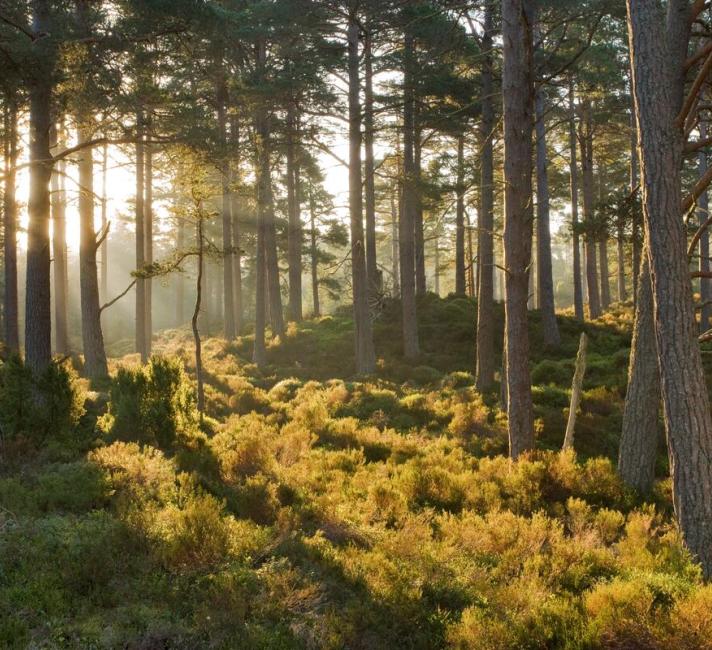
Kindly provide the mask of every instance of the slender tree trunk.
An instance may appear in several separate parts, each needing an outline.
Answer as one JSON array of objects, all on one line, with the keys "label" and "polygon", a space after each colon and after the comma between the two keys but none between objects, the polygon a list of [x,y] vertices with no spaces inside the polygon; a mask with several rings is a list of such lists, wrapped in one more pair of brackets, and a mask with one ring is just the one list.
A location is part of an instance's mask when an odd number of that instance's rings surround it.
[{"label": "slender tree trunk", "polygon": [[659,4],[653,0],[627,1],[633,87],[640,143],[645,235],[645,247],[651,267],[655,326],[660,371],[664,421],[667,434],[673,488],[673,504],[684,539],[691,552],[700,562],[706,579],[712,576],[712,464],[712,417],[699,348],[686,249],[687,243],[681,215],[681,168],[683,144],[682,130],[674,123],[682,105],[684,89],[684,63],[687,55],[690,25],[690,5],[686,2],[669,2],[667,21],[663,21]]},{"label": "slender tree trunk", "polygon": [[604,232],[598,242],[601,282],[601,304],[603,311],[609,308],[611,303],[608,260],[608,255],[607,236]]},{"label": "slender tree trunk", "polygon": [[[176,299],[176,310],[175,323],[178,328],[185,323],[185,284],[182,273],[175,274],[176,292],[175,301]],[[185,222],[182,216],[179,215],[176,228],[176,248],[179,253],[185,249]]]},{"label": "slender tree trunk", "polygon": [[18,157],[17,146],[17,122],[18,118],[16,101],[14,97],[6,96],[4,128],[5,158],[5,171],[3,201],[3,230],[4,240],[3,244],[4,262],[4,341],[10,352],[19,353],[19,319],[17,261],[17,214],[16,191],[16,174],[15,169]]},{"label": "slender tree trunk", "polygon": [[391,205],[391,270],[393,278],[393,297],[397,299],[400,295],[399,268],[399,245],[398,230],[400,221],[399,216],[400,195],[399,184],[397,181],[393,187],[390,195]]},{"label": "slender tree trunk", "polygon": [[366,263],[369,291],[378,292],[378,275],[376,233],[375,163],[374,151],[375,131],[374,108],[372,35],[370,29],[365,34],[363,55],[365,68],[364,83],[364,200],[366,227]]},{"label": "slender tree trunk", "polygon": [[590,100],[586,98],[581,101],[581,110],[582,114],[580,138],[581,148],[583,187],[583,207],[585,231],[586,266],[586,280],[589,309],[589,318],[594,319],[601,315],[600,293],[599,293],[594,230],[594,195],[593,156],[593,133]]},{"label": "slender tree trunk", "polygon": [[660,384],[655,333],[652,292],[649,263],[646,255],[641,264],[632,343],[629,363],[628,378],[618,462],[618,471],[625,482],[644,494],[650,493],[653,484],[658,442],[658,422],[660,399]]},{"label": "slender tree trunk", "polygon": [[536,130],[537,228],[537,260],[538,282],[538,305],[541,312],[544,343],[547,347],[554,348],[560,346],[560,338],[555,310],[549,210],[549,190],[547,162],[545,113],[545,99],[541,87],[537,90],[535,102],[536,122]]},{"label": "slender tree trunk", "polygon": [[311,266],[311,276],[313,300],[313,314],[315,318],[319,317],[321,314],[319,296],[318,265],[318,252],[317,241],[316,218],[316,207],[313,192],[313,188],[310,183],[309,192],[310,226],[310,244]]},{"label": "slender tree trunk", "polygon": [[574,376],[572,382],[572,390],[568,418],[562,450],[574,448],[575,425],[577,417],[577,413],[580,403],[586,364],[587,336],[585,332],[581,334],[579,347],[577,355]]},{"label": "slender tree trunk", "polygon": [[[710,329],[710,321],[712,317],[712,279],[703,276],[700,280],[700,298],[702,304],[700,318],[700,332],[703,333]],[[709,229],[705,229],[700,238],[699,247],[699,270],[704,274],[708,274],[710,270],[710,242]],[[708,192],[704,190],[698,201],[699,223],[703,224],[709,216],[709,209]],[[700,177],[704,175],[708,167],[707,151],[703,148],[698,154],[698,173]],[[707,124],[701,119],[699,125],[700,138],[704,140],[707,136]]]},{"label": "slender tree trunk", "polygon": [[[52,245],[54,287],[55,333],[55,349],[58,354],[65,355],[69,353],[70,349],[68,337],[67,307],[67,296],[68,292],[67,279],[66,211],[65,206],[66,196],[64,189],[64,165],[61,161],[56,167],[51,179]],[[63,142],[63,124],[58,128],[53,123],[51,137],[53,151],[57,150]]]},{"label": "slender tree trunk", "polygon": [[472,237],[472,226],[469,215],[466,211],[465,216],[465,226],[467,234],[467,283],[468,295],[470,298],[474,298],[476,294],[475,275],[475,260]]},{"label": "slender tree trunk", "polygon": [[439,236],[436,232],[434,239],[434,291],[437,296],[440,297],[440,257]]},{"label": "slender tree trunk", "polygon": [[413,150],[414,154],[414,170],[413,195],[414,203],[413,220],[415,251],[415,271],[416,295],[420,296],[425,295],[427,289],[426,282],[425,259],[424,218],[422,199],[422,131],[417,103],[414,98],[413,104],[414,128]]},{"label": "slender tree trunk", "polygon": [[217,119],[222,158],[220,167],[221,183],[221,213],[223,264],[223,280],[222,284],[223,294],[224,327],[223,332],[225,338],[229,341],[234,339],[236,335],[233,278],[233,235],[232,230],[233,226],[232,201],[230,183],[230,164],[228,160],[227,143],[227,126],[226,105],[228,100],[226,83],[221,61],[220,60],[216,89]]},{"label": "slender tree trunk", "polygon": [[289,277],[289,320],[297,322],[302,321],[302,257],[303,237],[300,210],[300,200],[298,188],[299,175],[296,150],[298,146],[297,137],[299,119],[294,105],[289,104],[287,120],[287,191],[288,213],[288,255]]},{"label": "slender tree trunk", "polygon": [[348,35],[349,107],[349,200],[352,270],[353,303],[355,330],[355,357],[357,374],[371,374],[375,369],[375,356],[372,327],[368,305],[368,285],[363,224],[362,198],[361,133],[361,119],[359,65],[359,29],[355,13],[349,16]]},{"label": "slender tree trunk", "polygon": [[201,307],[203,286],[204,258],[204,249],[203,220],[202,215],[198,214],[196,240],[197,238],[197,264],[196,297],[194,309],[191,322],[195,348],[195,358],[197,389],[197,409],[200,414],[201,420],[205,411],[205,402],[202,357],[202,350],[201,339],[198,324]]},{"label": "slender tree trunk", "polygon": [[480,183],[481,213],[478,217],[478,238],[479,276],[477,312],[476,349],[476,376],[475,383],[477,390],[482,392],[492,390],[495,372],[494,343],[494,254],[493,241],[494,219],[494,179],[493,134],[495,126],[493,91],[493,59],[492,55],[493,41],[493,0],[485,3],[484,30],[482,38],[483,57],[481,78],[482,90],[482,112],[480,131],[481,170]]},{"label": "slender tree trunk", "polygon": [[56,44],[52,35],[49,4],[43,0],[32,0],[33,32],[47,34],[32,45],[37,57],[29,87],[30,117],[30,180],[28,211],[26,286],[25,358],[28,368],[36,375],[41,374],[51,363],[51,307],[50,284],[50,182],[53,166],[50,150],[50,138],[54,67],[56,54]]},{"label": "slender tree trunk", "polygon": [[[145,163],[146,167],[144,179],[145,183],[144,204],[145,226],[145,263],[148,267],[153,264],[153,151],[152,145],[148,144],[145,147]],[[149,276],[145,281],[145,326],[146,330],[145,337],[146,354],[149,358],[152,353],[153,324],[152,315],[152,296],[153,280]],[[150,120],[148,126],[150,134],[151,126]]]},{"label": "slender tree trunk", "polygon": [[465,217],[464,196],[465,192],[464,183],[464,134],[459,134],[457,141],[457,174],[456,197],[456,233],[455,256],[455,292],[459,295],[466,295],[465,235]]},{"label": "slender tree trunk", "polygon": [[[94,226],[94,176],[93,149],[89,147],[78,153],[79,184],[80,260],[80,299],[82,322],[82,337],[85,362],[85,374],[92,379],[98,379],[108,376],[108,370],[101,323],[97,261],[97,236]],[[85,143],[92,139],[92,134],[86,125],[89,118],[84,114],[78,117],[78,143]]]},{"label": "slender tree trunk", "polygon": [[531,176],[533,113],[532,35],[531,30],[533,7],[531,0],[502,0],[503,60],[502,84],[504,115],[504,164],[505,210],[504,240],[506,279],[505,314],[507,407],[510,455],[514,460],[524,452],[534,448],[534,424],[530,377],[527,303],[532,244],[532,180]]},{"label": "slender tree trunk", "polygon": [[238,194],[238,190],[240,179],[240,160],[239,155],[240,147],[239,126],[236,116],[231,121],[231,133],[234,158],[230,167],[231,181],[231,190],[230,194],[232,222],[232,260],[233,282],[232,280],[234,318],[236,335],[240,335],[243,330],[243,298],[242,273],[241,226],[241,207]]},{"label": "slender tree trunk", "polygon": [[620,303],[627,301],[627,294],[625,274],[625,223],[623,218],[619,218],[617,225],[617,240],[616,244],[617,260],[617,298]]},{"label": "slender tree trunk", "polygon": [[[108,196],[107,192],[108,164],[108,145],[104,144],[102,148],[102,187],[101,210],[101,233],[108,233],[109,226],[108,221]],[[100,245],[101,255],[100,294],[101,301],[106,302],[108,298],[108,234]]]},{"label": "slender tree trunk", "polygon": [[[138,140],[135,146],[136,185],[135,204],[135,264],[138,271],[142,270],[145,265],[145,206],[144,202],[145,180],[145,150],[143,140],[143,130],[144,122],[143,113],[139,111],[136,118]],[[136,351],[140,354],[142,363],[146,363],[148,359],[148,348],[146,342],[146,287],[144,279],[138,278],[136,283],[135,332],[135,339]]]}]

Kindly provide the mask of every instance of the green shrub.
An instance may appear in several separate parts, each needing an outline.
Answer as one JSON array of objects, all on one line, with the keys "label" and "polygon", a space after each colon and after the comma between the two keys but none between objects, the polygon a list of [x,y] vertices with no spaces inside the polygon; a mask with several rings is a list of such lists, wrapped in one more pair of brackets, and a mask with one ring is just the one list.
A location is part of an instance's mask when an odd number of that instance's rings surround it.
[{"label": "green shrub", "polygon": [[52,362],[38,378],[33,377],[31,372],[18,357],[14,356],[0,365],[0,429],[5,440],[12,442],[24,437],[37,445],[51,438],[64,440],[74,432],[84,412],[85,393],[80,389],[77,374],[68,363]]},{"label": "green shrub", "polygon": [[153,356],[147,365],[139,368],[120,368],[111,384],[108,411],[99,421],[99,425],[112,439],[127,441],[133,440],[169,450],[179,436],[191,436],[197,431],[198,419],[193,388],[181,361],[176,358]]}]

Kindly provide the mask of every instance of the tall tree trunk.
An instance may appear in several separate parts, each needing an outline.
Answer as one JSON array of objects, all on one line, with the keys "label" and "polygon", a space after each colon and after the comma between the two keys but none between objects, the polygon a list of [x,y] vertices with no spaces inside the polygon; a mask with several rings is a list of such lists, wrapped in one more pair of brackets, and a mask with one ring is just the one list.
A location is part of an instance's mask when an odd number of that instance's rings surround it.
[{"label": "tall tree trunk", "polygon": [[[138,110],[136,120],[138,140],[135,146],[136,183],[135,204],[135,267],[140,272],[145,266],[145,206],[144,202],[145,182],[145,150],[143,140],[144,117],[142,111]],[[146,363],[148,359],[148,349],[146,343],[146,291],[145,280],[139,277],[136,282],[135,333],[135,341],[136,351],[140,354],[142,363]]]},{"label": "tall tree trunk", "polygon": [[[700,297],[701,301],[700,330],[702,334],[710,329],[710,321],[712,317],[712,279],[703,276],[700,280]],[[709,274],[710,268],[710,244],[709,229],[705,229],[700,238],[699,247],[699,270],[704,274]],[[709,216],[709,207],[708,192],[704,191],[698,200],[699,224],[703,224]],[[708,167],[707,151],[703,148],[698,154],[698,174],[701,178],[706,172]],[[700,138],[704,140],[707,136],[707,124],[701,119],[699,125]]]},{"label": "tall tree trunk", "polygon": [[399,207],[401,203],[400,196],[400,184],[396,180],[390,194],[391,210],[391,271],[393,278],[393,297],[397,299],[400,295],[399,268],[399,245],[398,230],[400,221],[399,216]]},{"label": "tall tree trunk", "polygon": [[[185,284],[182,273],[175,273],[174,277],[176,291],[175,298],[176,305],[175,322],[177,328],[185,323]],[[177,221],[176,230],[176,249],[179,254],[185,250],[185,222],[183,217],[179,216]]]},{"label": "tall tree trunk", "polygon": [[[99,379],[108,376],[108,369],[101,323],[97,261],[98,242],[94,224],[94,177],[93,148],[87,147],[78,154],[79,183],[80,187],[79,202],[80,244],[80,298],[82,322],[82,336],[85,365],[85,374],[92,379]],[[93,135],[87,126],[90,118],[85,114],[78,116],[78,143],[88,143]]]},{"label": "tall tree trunk", "polygon": [[318,265],[317,231],[316,228],[316,207],[314,198],[312,185],[310,183],[309,191],[310,227],[310,245],[311,267],[311,277],[313,301],[313,314],[315,318],[321,315],[319,296]]},{"label": "tall tree trunk", "polygon": [[536,93],[535,105],[536,131],[537,231],[538,306],[541,311],[542,325],[544,342],[547,347],[554,348],[560,346],[560,338],[555,310],[551,244],[549,205],[549,191],[546,144],[545,103],[543,92],[541,86]]},{"label": "tall tree trunk", "polygon": [[352,13],[349,17],[348,34],[349,109],[349,202],[352,268],[353,303],[355,330],[355,361],[357,374],[371,374],[375,369],[375,356],[372,326],[369,312],[368,295],[368,285],[363,224],[362,197],[361,132],[361,119],[359,65],[359,29],[356,15]]},{"label": "tall tree trunk", "polygon": [[658,442],[658,420],[660,400],[660,385],[653,310],[653,297],[648,259],[646,255],[642,261],[638,285],[639,293],[636,306],[633,337],[629,362],[628,377],[618,461],[618,471],[625,482],[644,494],[649,493],[653,484]]},{"label": "tall tree trunk", "polygon": [[418,107],[415,97],[413,102],[414,126],[414,138],[413,142],[414,162],[414,181],[413,185],[414,195],[414,203],[413,220],[415,251],[415,271],[416,295],[421,296],[426,294],[425,248],[424,223],[422,196],[422,132]]},{"label": "tall tree trunk", "polygon": [[295,105],[291,104],[288,109],[287,124],[288,133],[287,138],[287,191],[288,213],[288,255],[289,277],[289,320],[298,322],[302,320],[302,258],[303,236],[300,210],[299,181],[299,172],[297,160],[298,134],[298,118]]},{"label": "tall tree trunk", "polygon": [[[64,178],[64,162],[58,162],[52,175],[51,182],[52,243],[53,273],[54,280],[55,348],[57,354],[64,355],[68,354],[70,350],[68,335],[67,306],[68,289],[67,276],[66,214],[66,198]],[[64,141],[63,124],[58,128],[53,123],[51,137],[53,151],[57,151]]]},{"label": "tall tree trunk", "polygon": [[[153,264],[153,167],[153,146],[148,143],[145,147],[145,179],[144,204],[145,226],[144,232],[145,240],[145,263],[148,267]],[[153,281],[149,276],[145,281],[145,327],[146,331],[145,336],[146,356],[150,357],[152,353],[153,322],[152,317],[152,295]],[[148,132],[151,133],[151,122],[149,117],[148,126]]]},{"label": "tall tree trunk", "polygon": [[25,359],[28,367],[35,375],[41,374],[51,363],[51,307],[50,284],[50,182],[53,166],[50,150],[50,138],[53,83],[56,49],[50,17],[50,5],[44,0],[32,0],[33,32],[48,35],[35,41],[33,48],[37,55],[29,87],[30,115],[30,182],[28,206],[27,256],[26,277]]},{"label": "tall tree trunk", "polygon": [[440,254],[439,239],[439,235],[436,231],[434,238],[434,291],[437,296],[440,297]]},{"label": "tall tree trunk", "polygon": [[239,155],[240,149],[239,124],[237,118],[233,116],[231,123],[231,130],[232,146],[234,157],[230,165],[231,183],[231,190],[230,194],[232,222],[232,240],[233,302],[234,318],[236,335],[241,335],[243,328],[243,303],[242,270],[241,229],[241,207],[238,194],[240,179],[240,159]]},{"label": "tall tree trunk", "polygon": [[493,242],[494,218],[494,178],[493,133],[495,126],[493,94],[493,17],[494,9],[492,0],[485,3],[484,28],[482,39],[483,58],[481,75],[482,93],[482,115],[480,125],[480,155],[481,161],[480,194],[481,213],[478,217],[478,245],[479,271],[476,342],[476,376],[475,383],[477,390],[482,392],[490,390],[494,382],[495,367],[494,348],[494,251]]},{"label": "tall tree trunk", "polygon": [[5,170],[3,201],[3,228],[4,240],[3,244],[4,262],[4,343],[12,353],[19,353],[19,319],[17,263],[17,214],[16,191],[16,174],[15,169],[18,157],[17,146],[17,105],[14,97],[6,96],[4,120]]},{"label": "tall tree trunk", "polygon": [[459,134],[457,141],[457,173],[456,196],[456,232],[455,255],[455,292],[459,295],[466,295],[466,290],[465,235],[465,217],[464,196],[465,192],[464,183],[464,134]]},{"label": "tall tree trunk", "polygon": [[472,233],[472,226],[469,215],[466,211],[465,216],[465,226],[467,234],[467,282],[468,296],[473,299],[476,295],[475,272],[475,257],[473,248]]},{"label": "tall tree trunk", "polygon": [[686,1],[668,2],[668,21],[664,21],[656,0],[627,1],[633,87],[640,143],[645,235],[645,246],[651,269],[656,337],[660,370],[664,420],[667,436],[673,487],[673,504],[684,539],[691,552],[700,562],[706,579],[712,576],[712,464],[712,417],[699,348],[686,249],[687,243],[681,215],[681,168],[683,144],[682,130],[676,125],[676,117],[680,111],[684,90],[684,65],[687,54],[690,25],[690,6]]},{"label": "tall tree trunk", "polygon": [[611,304],[608,259],[607,233],[603,233],[598,241],[598,242],[601,282],[601,306],[604,311],[609,308]]},{"label": "tall tree trunk", "polygon": [[233,340],[236,335],[233,277],[233,225],[232,202],[230,183],[230,164],[228,160],[227,143],[227,118],[226,114],[227,94],[227,89],[221,61],[216,86],[217,119],[218,123],[219,141],[222,150],[221,155],[220,173],[221,177],[221,213],[223,264],[223,287],[224,337],[229,341]]},{"label": "tall tree trunk", "polygon": [[625,274],[625,222],[623,218],[619,216],[617,224],[616,255],[617,253],[617,298],[620,303],[627,301],[627,294]]},{"label": "tall tree trunk", "polygon": [[191,322],[195,349],[195,358],[197,389],[197,409],[200,414],[201,420],[205,411],[205,402],[202,357],[202,350],[201,339],[198,324],[201,308],[203,285],[204,261],[204,251],[203,218],[199,213],[196,226],[197,259],[196,298]]},{"label": "tall tree trunk", "polygon": [[534,424],[529,363],[529,349],[527,303],[532,244],[532,180],[531,176],[533,113],[532,35],[531,30],[533,7],[531,0],[502,0],[503,63],[502,82],[504,121],[504,163],[505,209],[504,242],[506,278],[505,315],[507,407],[510,455],[514,459],[534,447]]},{"label": "tall tree trunk", "polygon": [[100,246],[101,254],[100,294],[100,300],[104,302],[108,300],[108,232],[109,227],[108,220],[108,196],[107,192],[108,168],[108,145],[104,144],[102,148],[102,186],[101,209],[101,228],[100,232],[107,233]]},{"label": "tall tree trunk", "polygon": [[601,314],[600,298],[596,257],[596,244],[594,232],[594,187],[593,164],[593,132],[590,99],[584,98],[581,103],[581,123],[580,136],[582,167],[583,193],[583,207],[585,232],[586,280],[589,310],[589,317],[593,319],[598,318]]},{"label": "tall tree trunk", "polygon": [[399,248],[403,338],[404,354],[407,359],[415,359],[419,354],[419,347],[415,293],[415,232],[414,225],[416,220],[417,206],[416,170],[414,157],[415,139],[414,117],[415,107],[414,86],[415,82],[414,57],[414,39],[410,30],[406,29],[404,45],[405,52],[404,65],[404,98],[403,121],[404,145],[403,168],[403,198],[399,226]]},{"label": "tall tree trunk", "polygon": [[374,151],[375,131],[373,77],[373,53],[371,28],[365,34],[363,55],[365,68],[364,83],[364,186],[366,233],[366,263],[369,291],[378,292],[378,274],[376,236],[376,205],[375,182],[375,160]]}]

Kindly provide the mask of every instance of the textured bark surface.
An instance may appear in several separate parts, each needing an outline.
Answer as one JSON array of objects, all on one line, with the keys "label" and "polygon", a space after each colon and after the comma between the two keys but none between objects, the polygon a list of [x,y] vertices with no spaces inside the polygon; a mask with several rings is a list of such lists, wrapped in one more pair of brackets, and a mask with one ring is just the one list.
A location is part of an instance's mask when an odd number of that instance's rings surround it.
[{"label": "textured bark surface", "polygon": [[[638,210],[634,208],[633,211],[631,228],[632,232],[632,273],[633,293],[634,307],[637,300],[638,290],[638,280],[640,276],[641,248],[642,239],[641,234],[641,230],[640,215]],[[634,105],[631,112],[631,140],[630,145],[631,151],[629,177],[629,184],[631,196],[637,198],[642,194],[639,190],[639,170],[637,140],[637,130]]]},{"label": "textured bark surface", "polygon": [[34,41],[32,47],[37,59],[29,87],[30,117],[30,179],[28,212],[26,285],[25,358],[28,368],[36,375],[42,373],[48,366],[51,360],[51,307],[50,284],[50,181],[53,167],[50,151],[50,138],[53,83],[56,44],[53,38],[49,4],[43,0],[32,0],[33,31],[49,35]]},{"label": "textured bark surface", "polygon": [[533,119],[532,44],[531,19],[534,4],[528,0],[502,0],[503,63],[502,84],[504,119],[504,162],[505,208],[504,242],[506,277],[505,316],[507,408],[510,456],[515,459],[522,453],[534,448],[533,412],[529,363],[528,319],[527,308],[532,242],[532,180],[531,176]]},{"label": "textured bark surface", "polygon": [[[82,338],[85,364],[84,373],[92,379],[98,379],[108,376],[108,369],[101,323],[97,258],[98,245],[94,224],[94,180],[93,148],[85,148],[78,154],[79,184],[80,260],[79,264],[80,280],[80,297],[82,324]],[[91,140],[92,134],[85,126],[78,129],[78,141],[82,143]],[[85,124],[86,116],[79,118],[80,124]]]},{"label": "textured bark surface", "polygon": [[493,65],[491,52],[493,35],[493,2],[487,2],[485,8],[482,46],[484,54],[481,77],[482,91],[482,115],[480,125],[480,152],[481,164],[480,187],[480,209],[478,235],[478,255],[479,263],[476,342],[476,375],[475,384],[478,391],[490,390],[494,382],[495,369],[494,312],[494,261],[493,240],[494,218],[494,186],[493,131],[495,126],[493,94]]},{"label": "textured bark surface", "polygon": [[457,141],[457,173],[456,196],[456,235],[455,258],[455,292],[460,295],[465,295],[466,291],[465,235],[465,213],[464,196],[465,192],[464,181],[464,134],[459,134]]},{"label": "textured bark surface", "polygon": [[403,160],[403,190],[402,209],[400,213],[399,228],[400,285],[401,293],[404,356],[409,359],[416,358],[419,354],[419,347],[415,293],[415,241],[414,224],[417,212],[416,181],[416,174],[414,154],[415,141],[414,122],[414,39],[407,29],[404,41],[404,59]]},{"label": "textured bark surface", "polygon": [[17,162],[17,108],[13,99],[7,98],[5,107],[4,132],[5,175],[3,197],[3,210],[4,300],[3,310],[4,322],[4,341],[9,350],[13,352],[19,352],[19,324],[17,249],[17,215],[16,192],[16,174],[14,170]]},{"label": "textured bark surface", "polygon": [[579,320],[584,320],[583,293],[581,267],[581,254],[579,233],[578,204],[579,187],[578,182],[577,143],[575,115],[575,102],[573,81],[569,82],[569,146],[570,160],[569,164],[570,184],[571,217],[572,221],[573,269],[574,304],[575,315]]},{"label": "textured bark surface", "polygon": [[594,211],[593,141],[592,117],[591,113],[590,100],[584,99],[581,103],[581,122],[580,135],[583,201],[583,216],[585,231],[585,268],[589,313],[591,319],[598,318],[601,314],[601,307],[596,256],[596,241],[593,233]]},{"label": "textured bark surface", "polygon": [[545,345],[551,348],[559,347],[561,341],[555,311],[550,225],[550,210],[546,142],[545,107],[545,98],[540,88],[536,93],[535,106],[536,132],[536,183],[537,205],[537,276],[538,306],[541,312],[543,336]]},{"label": "textured bark surface", "polygon": [[[702,304],[700,316],[700,333],[706,332],[710,327],[710,322],[712,318],[712,279],[703,277],[700,280],[700,297]],[[710,273],[710,242],[709,229],[705,229],[699,240],[699,270],[703,273]],[[709,216],[709,207],[708,192],[704,191],[698,200],[699,224],[703,224]],[[702,177],[708,169],[707,151],[703,149],[698,154],[698,176]],[[700,138],[704,140],[707,136],[707,124],[701,120],[699,126]]]},{"label": "textured bark surface", "polygon": [[653,298],[649,264],[646,255],[641,265],[632,342],[629,362],[628,377],[618,461],[618,471],[625,482],[644,494],[649,493],[653,484],[658,442],[658,428],[660,405],[660,384],[653,310]]},{"label": "textured bark surface", "polygon": [[349,202],[352,270],[353,308],[355,328],[355,362],[357,374],[371,374],[375,369],[375,356],[372,327],[368,305],[368,281],[367,277],[363,219],[361,148],[361,122],[359,58],[359,30],[355,15],[351,15],[348,28],[349,109]]},{"label": "textured bark surface", "polygon": [[701,563],[706,577],[712,576],[712,459],[712,418],[699,348],[686,250],[687,242],[680,211],[681,193],[682,132],[674,123],[681,106],[684,87],[684,63],[687,51],[690,25],[690,5],[685,0],[671,0],[667,7],[668,14],[665,22],[657,0],[628,0],[627,5],[631,63],[641,158],[641,181],[643,192],[645,245],[651,268],[656,336],[661,376],[663,415],[669,448],[674,507],[685,542]]},{"label": "textured bark surface", "polygon": [[303,239],[299,191],[299,169],[297,157],[298,137],[298,117],[294,106],[290,104],[287,119],[287,164],[286,168],[287,178],[288,228],[288,259],[289,297],[288,306],[289,320],[297,322],[302,320],[302,253]]}]

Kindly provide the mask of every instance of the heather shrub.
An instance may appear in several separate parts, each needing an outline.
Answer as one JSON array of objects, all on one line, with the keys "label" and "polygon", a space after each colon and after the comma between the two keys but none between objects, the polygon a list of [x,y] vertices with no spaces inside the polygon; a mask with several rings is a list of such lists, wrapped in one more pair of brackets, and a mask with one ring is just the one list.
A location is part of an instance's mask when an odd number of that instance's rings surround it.
[{"label": "heather shrub", "polygon": [[185,372],[182,362],[176,358],[153,356],[146,366],[134,368],[120,368],[112,381],[110,389],[110,399],[107,412],[99,421],[100,428],[112,439],[126,441],[133,440],[167,450],[181,437],[189,437],[197,432],[198,420],[193,387]]}]

